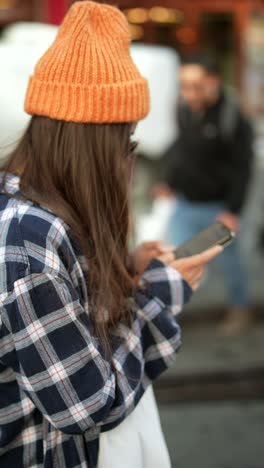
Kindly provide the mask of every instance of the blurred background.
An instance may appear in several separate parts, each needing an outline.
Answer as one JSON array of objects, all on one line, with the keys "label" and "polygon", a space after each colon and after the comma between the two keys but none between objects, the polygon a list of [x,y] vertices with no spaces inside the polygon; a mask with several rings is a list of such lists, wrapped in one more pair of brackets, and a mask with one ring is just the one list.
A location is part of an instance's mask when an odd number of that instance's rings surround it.
[{"label": "blurred background", "polygon": [[[162,421],[174,468],[264,468],[263,432],[264,426],[264,192],[264,0],[118,0],[118,5],[125,13],[129,22],[133,39],[132,54],[143,75],[149,79],[152,101],[151,115],[138,126],[135,137],[139,144],[133,191],[133,206],[135,217],[135,242],[166,238],[166,231],[178,197],[161,195],[158,190],[168,151],[181,136],[177,110],[181,99],[181,58],[202,53],[214,61],[221,81],[221,90],[231,89],[237,105],[252,125],[254,158],[247,197],[242,213],[240,246],[247,266],[250,298],[250,318],[247,328],[233,336],[218,333],[218,324],[230,306],[227,286],[223,276],[217,269],[208,275],[207,281],[182,315],[183,337],[183,348],[174,367],[156,384],[156,393],[161,412]],[[38,58],[51,44],[63,16],[73,1],[67,0],[0,0],[0,157],[4,158],[15,144],[29,120],[23,109],[23,101],[28,79]]]}]

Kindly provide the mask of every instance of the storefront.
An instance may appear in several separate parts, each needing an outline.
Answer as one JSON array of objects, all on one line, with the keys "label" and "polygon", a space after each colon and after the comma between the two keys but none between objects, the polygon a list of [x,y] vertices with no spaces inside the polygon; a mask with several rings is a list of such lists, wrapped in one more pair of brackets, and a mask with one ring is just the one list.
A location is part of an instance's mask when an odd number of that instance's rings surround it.
[{"label": "storefront", "polygon": [[248,105],[258,124],[259,133],[264,134],[264,104],[263,100],[264,90],[264,10],[260,11],[256,11],[252,16],[244,38],[245,64],[243,76],[243,86],[247,91],[247,99]]},{"label": "storefront", "polygon": [[245,36],[253,14],[257,10],[264,10],[264,0],[258,0],[182,0],[162,0],[159,6],[157,1],[151,0],[139,1],[135,0],[130,2],[125,1],[124,6],[131,21],[135,39],[143,40],[147,42],[156,42],[173,45],[181,53],[191,52],[198,49],[205,50],[218,58],[223,70],[223,75],[227,81],[238,84],[242,83],[242,72],[244,64],[244,44]]},{"label": "storefront", "polygon": [[[226,81],[242,86],[245,81],[243,75],[246,63],[248,63],[247,52],[245,46],[254,16],[258,12],[264,11],[264,0],[159,0],[119,0],[118,4],[125,12],[131,25],[131,32],[134,40],[149,43],[157,43],[174,47],[181,53],[185,53],[199,49],[203,49],[217,57],[222,68],[223,75]],[[71,4],[73,0],[0,0],[0,27],[14,21],[25,20],[43,21],[53,24],[59,24],[65,12]]]}]

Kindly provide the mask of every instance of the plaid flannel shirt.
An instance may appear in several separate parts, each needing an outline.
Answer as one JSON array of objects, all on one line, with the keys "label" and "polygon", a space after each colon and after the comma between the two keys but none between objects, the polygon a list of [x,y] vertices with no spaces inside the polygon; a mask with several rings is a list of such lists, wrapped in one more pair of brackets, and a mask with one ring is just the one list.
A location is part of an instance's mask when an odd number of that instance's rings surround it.
[{"label": "plaid flannel shirt", "polygon": [[[89,317],[89,303],[87,287],[88,265],[71,238],[70,228],[50,211],[28,201],[23,201],[6,196],[4,192],[1,173],[0,180],[0,424],[0,467],[33,468],[41,467],[50,468],[96,467],[98,455],[99,434],[116,426],[134,409],[148,385],[162,373],[173,361],[180,344],[180,330],[175,318],[182,308],[184,297],[190,296],[190,290],[177,272],[156,260],[151,262],[142,277],[144,289],[140,288],[131,300],[133,321],[130,327],[120,323],[113,337],[113,355],[110,363],[93,333],[93,327]],[[9,193],[19,194],[19,177],[8,174],[6,188]]]}]

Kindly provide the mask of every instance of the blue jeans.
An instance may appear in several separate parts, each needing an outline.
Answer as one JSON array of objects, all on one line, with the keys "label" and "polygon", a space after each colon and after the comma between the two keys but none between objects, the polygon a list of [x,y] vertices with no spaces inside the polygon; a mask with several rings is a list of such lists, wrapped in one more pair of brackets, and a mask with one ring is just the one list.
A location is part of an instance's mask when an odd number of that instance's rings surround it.
[{"label": "blue jeans", "polygon": [[[176,204],[175,210],[168,225],[167,240],[172,245],[179,245],[193,237],[196,234],[207,227],[214,222],[219,214],[227,209],[221,203],[199,202],[191,202],[181,197]],[[248,279],[246,269],[240,254],[239,241],[238,240],[226,248],[222,255],[213,263],[217,264],[224,274],[229,288],[231,302],[233,306],[237,306],[243,308],[249,307]]]}]

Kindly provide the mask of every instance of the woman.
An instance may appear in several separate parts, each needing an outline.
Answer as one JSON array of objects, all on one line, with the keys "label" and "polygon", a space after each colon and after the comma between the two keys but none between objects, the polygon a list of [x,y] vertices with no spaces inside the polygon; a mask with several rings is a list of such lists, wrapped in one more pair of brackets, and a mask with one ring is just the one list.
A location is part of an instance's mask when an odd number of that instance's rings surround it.
[{"label": "woman", "polygon": [[149,107],[147,83],[140,75],[129,55],[129,30],[124,16],[115,8],[85,1],[74,4],[67,15],[52,46],[40,60],[30,81],[24,109],[32,116],[30,124],[17,148],[7,161],[1,173],[0,218],[1,261],[0,266],[1,335],[0,340],[1,467],[97,467],[99,434],[119,426],[134,410],[147,388],[173,361],[180,344],[180,333],[176,318],[191,290],[198,286],[206,263],[222,250],[217,248],[201,256],[176,262],[173,253],[158,243],[147,244],[128,256],[129,212],[128,189],[131,171],[133,146],[129,141],[136,122],[147,114]]}]

